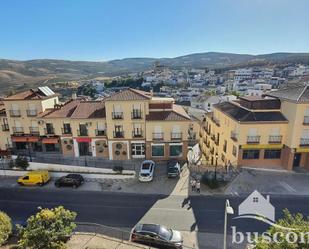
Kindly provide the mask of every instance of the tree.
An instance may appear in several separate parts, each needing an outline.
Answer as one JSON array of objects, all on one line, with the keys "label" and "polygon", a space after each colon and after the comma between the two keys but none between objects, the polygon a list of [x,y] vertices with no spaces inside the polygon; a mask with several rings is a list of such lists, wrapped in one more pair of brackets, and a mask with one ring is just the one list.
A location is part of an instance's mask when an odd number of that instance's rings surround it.
[{"label": "tree", "polygon": [[12,225],[10,217],[5,213],[1,211],[0,212],[0,246],[4,244],[7,240],[12,232]]},{"label": "tree", "polygon": [[19,168],[24,169],[24,170],[28,168],[29,164],[29,163],[26,157],[21,157],[23,156],[18,155],[15,161],[16,166]]},{"label": "tree", "polygon": [[74,222],[76,217],[76,213],[69,210],[64,209],[63,205],[52,209],[43,209],[39,208],[40,211],[36,214],[30,217],[27,221],[27,226],[24,228],[19,226],[20,239],[17,244],[22,248],[39,249],[60,249],[65,248],[65,243],[66,241],[72,233],[76,226]]},{"label": "tree", "polygon": [[[299,213],[293,216],[286,208],[283,212],[284,212],[284,217],[276,222],[277,225],[288,228],[292,228],[293,230],[286,229],[274,226],[271,226],[267,232],[271,238],[277,237],[277,242],[273,241],[266,241],[263,237],[259,237],[257,240],[255,249],[309,249],[309,242],[308,244],[309,236],[309,218],[304,219],[303,215]],[[285,238],[290,238],[288,240]]]}]

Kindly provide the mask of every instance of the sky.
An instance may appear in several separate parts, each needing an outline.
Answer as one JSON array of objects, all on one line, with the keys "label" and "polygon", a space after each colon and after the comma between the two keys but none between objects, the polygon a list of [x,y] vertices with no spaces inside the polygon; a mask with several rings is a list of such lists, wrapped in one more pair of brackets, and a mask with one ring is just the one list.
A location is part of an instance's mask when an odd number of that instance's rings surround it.
[{"label": "sky", "polygon": [[309,0],[0,0],[0,58],[21,60],[38,59],[57,59],[101,61],[131,57],[174,57],[192,53],[207,52],[221,52],[259,54],[278,52],[309,52]]}]

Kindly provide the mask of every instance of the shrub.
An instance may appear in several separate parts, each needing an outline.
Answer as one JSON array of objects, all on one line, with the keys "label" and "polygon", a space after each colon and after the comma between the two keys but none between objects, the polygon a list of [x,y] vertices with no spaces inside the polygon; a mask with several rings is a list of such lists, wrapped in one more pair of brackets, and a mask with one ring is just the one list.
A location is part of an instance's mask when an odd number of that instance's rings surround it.
[{"label": "shrub", "polygon": [[40,211],[36,214],[30,217],[27,221],[27,226],[25,227],[18,226],[20,237],[18,244],[21,248],[40,249],[58,249],[65,248],[65,243],[72,233],[76,226],[74,222],[76,217],[76,213],[65,209],[61,206],[51,209],[43,209],[39,208]]},{"label": "shrub", "polygon": [[0,212],[0,246],[4,244],[7,240],[12,232],[12,225],[10,217],[5,213],[1,211]]},{"label": "shrub", "polygon": [[16,166],[19,168],[26,170],[29,165],[29,163],[26,157],[18,156],[17,157],[15,161]]},{"label": "shrub", "polygon": [[15,167],[15,163],[13,159],[11,159],[8,163],[9,168],[11,168],[11,169]]},{"label": "shrub", "polygon": [[123,166],[114,166],[113,168],[113,172],[114,171],[118,173],[122,173],[123,169]]}]

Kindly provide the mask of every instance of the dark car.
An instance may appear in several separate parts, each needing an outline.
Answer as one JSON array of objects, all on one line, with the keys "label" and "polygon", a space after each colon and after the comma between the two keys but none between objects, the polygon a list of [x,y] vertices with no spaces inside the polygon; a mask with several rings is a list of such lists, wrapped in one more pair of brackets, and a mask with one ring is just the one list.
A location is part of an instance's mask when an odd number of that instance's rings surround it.
[{"label": "dark car", "polygon": [[167,174],[169,178],[174,178],[179,176],[180,174],[181,169],[180,168],[180,163],[177,161],[169,161],[167,165]]},{"label": "dark car", "polygon": [[76,188],[83,184],[84,183],[84,179],[81,175],[77,174],[69,174],[60,178],[55,181],[55,186],[57,187],[68,186]]},{"label": "dark car", "polygon": [[159,248],[166,248],[181,249],[183,244],[183,240],[182,236],[180,232],[172,229],[169,229],[164,226],[156,224],[138,224],[133,228],[131,232],[130,239],[133,242],[135,242]]}]

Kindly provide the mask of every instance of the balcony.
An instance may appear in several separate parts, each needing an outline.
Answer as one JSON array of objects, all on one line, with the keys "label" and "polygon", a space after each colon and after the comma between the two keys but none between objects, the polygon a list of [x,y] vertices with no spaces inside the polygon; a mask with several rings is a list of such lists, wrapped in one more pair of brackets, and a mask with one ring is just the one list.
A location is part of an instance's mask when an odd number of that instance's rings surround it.
[{"label": "balcony", "polygon": [[211,129],[209,127],[207,130],[206,128],[206,132],[209,136],[211,133]]},{"label": "balcony", "polygon": [[88,136],[88,130],[86,129],[78,129],[77,132],[78,136]]},{"label": "balcony", "polygon": [[188,139],[189,140],[196,140],[197,139],[197,135],[196,132],[189,132]]},{"label": "balcony", "polygon": [[37,110],[28,110],[26,111],[27,113],[28,118],[29,117],[33,117],[37,116],[38,113]]},{"label": "balcony", "polygon": [[300,141],[300,146],[309,146],[309,138],[301,138]]},{"label": "balcony", "polygon": [[62,134],[65,135],[72,135],[72,131],[71,128],[62,128]]},{"label": "balcony", "polygon": [[280,135],[270,135],[269,138],[269,143],[272,144],[278,144],[282,143],[282,136]]},{"label": "balcony", "polygon": [[13,127],[13,131],[14,135],[23,135],[24,134],[23,127]]},{"label": "balcony", "polygon": [[209,140],[206,144],[206,147],[209,148],[210,148],[210,142]]},{"label": "balcony", "polygon": [[124,138],[124,131],[114,131],[113,133],[113,137],[116,138]]},{"label": "balcony", "polygon": [[2,127],[2,131],[9,131],[9,125],[7,124],[3,124]]},{"label": "balcony", "polygon": [[39,128],[37,127],[29,127],[30,134],[35,136],[39,136]]},{"label": "balcony", "polygon": [[51,127],[49,128],[44,128],[45,135],[54,135],[55,134],[54,130],[55,129]]},{"label": "balcony", "polygon": [[123,119],[123,112],[112,112],[112,119],[117,119],[120,120],[118,119]]},{"label": "balcony", "polygon": [[211,136],[211,140],[215,141],[216,139],[215,134],[212,134]]},{"label": "balcony", "polygon": [[139,130],[135,130],[137,131],[132,131],[132,137],[135,138],[142,138],[143,136],[143,131]]},{"label": "balcony", "polygon": [[214,147],[211,147],[210,149],[210,153],[213,154],[214,154]]},{"label": "balcony", "polygon": [[19,110],[10,110],[9,112],[11,117],[20,117],[21,115],[21,111]]},{"label": "balcony", "polygon": [[304,116],[303,125],[309,125],[309,116]]},{"label": "balcony", "polygon": [[182,133],[172,132],[171,133],[171,140],[182,140]]},{"label": "balcony", "polygon": [[260,143],[260,136],[256,135],[257,136],[247,136],[247,143],[250,144],[256,144]]},{"label": "balcony", "polygon": [[140,110],[133,110],[131,114],[131,118],[134,119],[142,119],[142,111]]},{"label": "balcony", "polygon": [[219,127],[220,127],[220,120],[218,118],[214,117],[212,117],[212,121]]},{"label": "balcony", "polygon": [[95,132],[96,136],[106,136],[106,130],[98,129],[96,129]]},{"label": "balcony", "polygon": [[233,141],[237,142],[235,141],[238,141],[238,135],[235,131],[231,131],[231,133],[230,137]]},{"label": "balcony", "polygon": [[160,132],[162,133],[153,133],[153,140],[163,140],[164,138],[164,133]]},{"label": "balcony", "polygon": [[217,137],[214,142],[218,147],[219,145],[219,137]]}]

